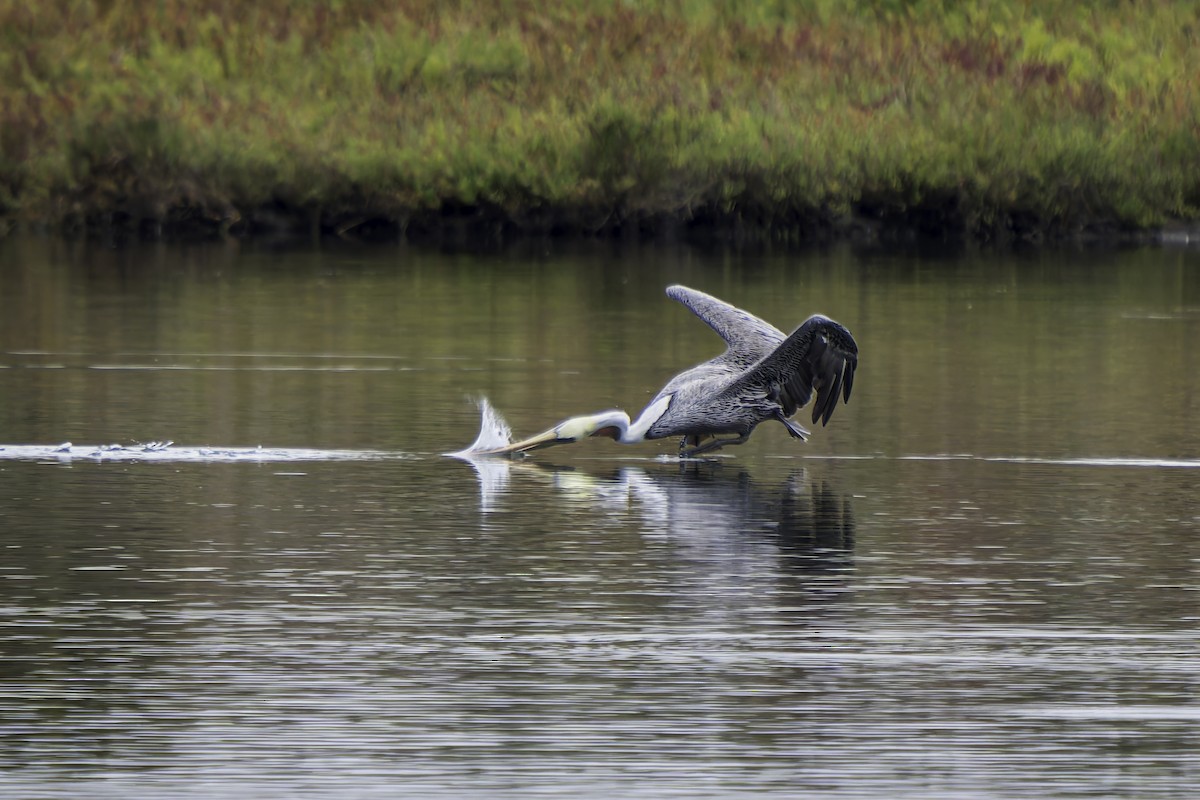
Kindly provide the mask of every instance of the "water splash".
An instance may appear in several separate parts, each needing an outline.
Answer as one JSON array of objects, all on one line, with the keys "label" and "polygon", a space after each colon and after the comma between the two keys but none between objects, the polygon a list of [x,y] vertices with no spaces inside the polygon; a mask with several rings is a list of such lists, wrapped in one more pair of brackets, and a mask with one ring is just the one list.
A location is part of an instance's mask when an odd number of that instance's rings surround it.
[{"label": "water splash", "polygon": [[467,448],[463,450],[445,454],[452,457],[468,459],[477,458],[489,451],[504,447],[512,442],[512,429],[486,397],[481,396],[475,400],[481,414],[481,430],[475,441]]}]

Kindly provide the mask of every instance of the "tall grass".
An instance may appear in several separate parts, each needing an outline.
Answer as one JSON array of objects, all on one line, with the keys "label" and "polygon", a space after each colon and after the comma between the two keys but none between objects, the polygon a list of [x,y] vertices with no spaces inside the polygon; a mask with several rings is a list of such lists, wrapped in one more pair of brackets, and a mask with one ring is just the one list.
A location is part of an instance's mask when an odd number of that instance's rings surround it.
[{"label": "tall grass", "polygon": [[571,0],[552,5],[523,0],[439,1],[291,0],[49,0],[0,0],[0,218],[67,225],[144,223],[244,228],[274,217],[340,230],[365,221],[405,222],[480,217],[526,229],[598,230],[669,223],[786,231],[841,227],[861,220],[987,235],[1144,228],[1195,215],[1200,204],[1200,12],[1188,2],[889,1]]}]

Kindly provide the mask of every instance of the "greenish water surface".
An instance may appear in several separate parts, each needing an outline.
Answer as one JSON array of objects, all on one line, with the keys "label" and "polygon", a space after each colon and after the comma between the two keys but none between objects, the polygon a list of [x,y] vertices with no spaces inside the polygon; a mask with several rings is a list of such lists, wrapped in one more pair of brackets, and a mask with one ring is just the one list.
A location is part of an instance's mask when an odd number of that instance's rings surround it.
[{"label": "greenish water surface", "polygon": [[[25,237],[0,242],[0,797],[496,796],[1191,797],[1200,767],[1200,254],[1185,249],[1051,250],[997,254],[849,248],[772,253],[660,247],[529,245],[489,256],[349,245],[276,248],[246,243],[104,247]],[[572,415],[620,406],[635,413],[674,372],[721,351],[720,339],[661,291],[676,282],[706,290],[787,329],[819,311],[853,329],[863,353],[852,399],[804,445],[773,424],[714,459],[678,464],[673,440],[627,447],[596,439],[520,461],[471,464],[440,455],[470,443],[479,425],[474,398],[488,397],[520,436]]]}]

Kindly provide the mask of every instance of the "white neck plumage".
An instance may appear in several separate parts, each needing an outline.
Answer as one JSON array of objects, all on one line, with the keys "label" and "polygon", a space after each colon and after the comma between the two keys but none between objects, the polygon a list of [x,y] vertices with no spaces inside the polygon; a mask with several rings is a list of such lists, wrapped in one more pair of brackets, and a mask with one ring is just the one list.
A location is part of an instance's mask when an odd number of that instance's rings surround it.
[{"label": "white neck plumage", "polygon": [[589,436],[608,436],[623,444],[631,444],[643,441],[650,427],[661,418],[669,406],[671,400],[671,396],[664,396],[645,408],[635,421],[631,421],[627,413],[619,410],[606,411],[599,414],[573,418],[557,426],[560,438],[576,440]]}]

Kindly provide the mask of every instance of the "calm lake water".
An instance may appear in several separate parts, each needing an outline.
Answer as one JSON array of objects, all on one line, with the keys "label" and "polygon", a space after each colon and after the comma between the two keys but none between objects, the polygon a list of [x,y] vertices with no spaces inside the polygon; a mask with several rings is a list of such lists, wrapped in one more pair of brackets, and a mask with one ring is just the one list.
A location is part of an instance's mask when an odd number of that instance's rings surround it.
[{"label": "calm lake water", "polygon": [[[838,249],[761,253],[642,247],[529,245],[498,255],[445,254],[402,247],[275,248],[244,244],[107,247],[26,238],[0,241],[0,797],[172,797],[1191,797],[1200,781],[1200,252],[1185,249],[1053,250],[997,254]],[[711,292],[788,329],[818,310],[851,327],[863,354],[852,400],[804,445],[767,423],[747,443],[706,461],[675,462],[675,440],[626,447],[598,440],[537,453],[525,462],[472,464],[439,455],[471,443],[480,425],[474,398],[487,396],[522,436],[572,415],[621,406],[635,413],[673,373],[722,350],[719,338],[661,291],[675,281]]]}]

